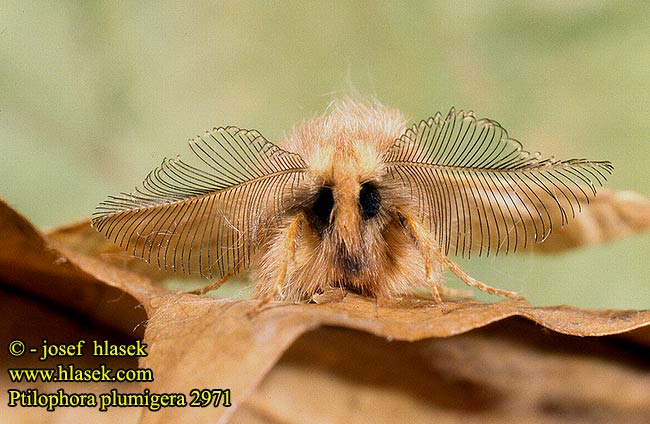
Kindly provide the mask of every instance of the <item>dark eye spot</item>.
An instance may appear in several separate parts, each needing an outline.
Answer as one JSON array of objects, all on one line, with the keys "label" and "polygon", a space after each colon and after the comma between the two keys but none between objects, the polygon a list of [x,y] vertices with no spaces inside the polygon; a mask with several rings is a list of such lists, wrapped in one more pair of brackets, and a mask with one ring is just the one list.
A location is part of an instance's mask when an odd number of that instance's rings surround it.
[{"label": "dark eye spot", "polygon": [[333,194],[331,188],[327,187],[321,187],[318,192],[317,196],[313,204],[312,209],[313,214],[319,222],[320,226],[324,227],[328,226],[330,220],[330,216],[334,205],[334,199]]},{"label": "dark eye spot", "polygon": [[381,206],[381,196],[378,190],[373,184],[369,183],[363,183],[359,195],[359,203],[363,219],[368,219],[372,218],[378,214]]}]

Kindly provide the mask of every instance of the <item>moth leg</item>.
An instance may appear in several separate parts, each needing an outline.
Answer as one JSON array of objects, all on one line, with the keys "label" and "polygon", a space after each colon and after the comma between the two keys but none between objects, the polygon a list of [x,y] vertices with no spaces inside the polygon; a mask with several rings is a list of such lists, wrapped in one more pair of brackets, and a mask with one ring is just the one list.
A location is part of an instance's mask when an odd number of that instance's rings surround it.
[{"label": "moth leg", "polygon": [[431,243],[427,233],[422,229],[420,225],[408,215],[400,212],[399,217],[403,224],[409,231],[413,237],[420,251],[423,256],[425,269],[425,280],[431,291],[435,303],[442,304],[442,298],[440,292],[445,290],[441,284],[434,279],[432,274],[433,258],[430,252],[435,251],[435,247]]},{"label": "moth leg", "polygon": [[278,267],[278,273],[275,284],[272,290],[263,297],[253,313],[259,312],[273,300],[282,293],[282,289],[285,283],[287,273],[289,264],[295,260],[295,246],[300,227],[304,217],[302,213],[300,213],[293,220],[289,226],[287,232],[284,245],[285,249],[285,254]]},{"label": "moth leg", "polygon": [[[419,223],[411,218],[407,214],[400,213],[403,222],[406,227],[412,234],[416,241],[423,251],[425,258],[425,271],[427,274],[427,284],[432,288],[435,302],[441,302],[440,297],[440,293],[450,295],[459,294],[455,290],[447,288],[445,286],[430,280],[430,265],[426,265],[433,263],[431,259],[431,251],[435,256],[436,261],[443,264],[467,285],[488,293],[494,295],[518,299],[522,298],[514,292],[494,288],[483,283],[477,280],[466,273],[456,264],[443,254],[439,247],[428,241],[429,239],[428,234]],[[460,291],[462,297],[463,291]]]},{"label": "moth leg", "polygon": [[521,297],[514,292],[494,288],[483,283],[470,276],[465,272],[456,264],[438,250],[436,253],[445,264],[447,268],[451,271],[466,284],[469,286],[474,287],[484,292],[494,295],[516,299],[521,299]]},{"label": "moth leg", "polygon": [[207,293],[207,292],[219,289],[226,281],[232,277],[232,274],[228,274],[222,278],[212,283],[198,289],[193,290],[186,293],[201,295]]}]

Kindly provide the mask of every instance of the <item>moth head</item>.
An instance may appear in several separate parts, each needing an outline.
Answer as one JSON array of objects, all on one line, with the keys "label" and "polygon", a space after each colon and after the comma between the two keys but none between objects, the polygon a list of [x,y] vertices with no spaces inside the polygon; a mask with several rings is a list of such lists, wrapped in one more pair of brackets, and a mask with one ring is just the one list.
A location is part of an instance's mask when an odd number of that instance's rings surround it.
[{"label": "moth head", "polygon": [[309,228],[315,235],[322,249],[329,254],[330,259],[352,274],[357,274],[363,271],[376,240],[380,239],[382,229],[386,222],[386,204],[381,185],[382,168],[378,153],[363,143],[352,143],[349,151],[339,150],[332,155],[327,167],[317,169],[318,175],[313,189],[305,206],[304,212],[307,218]]},{"label": "moth head", "polygon": [[314,232],[314,239],[318,241],[318,249],[330,260],[353,275],[363,271],[363,267],[370,263],[372,254],[376,255],[382,239],[381,233],[387,222],[390,193],[385,191],[383,180],[385,173],[384,169],[383,154],[405,130],[405,119],[398,111],[387,108],[379,104],[357,102],[345,100],[332,103],[327,114],[311,120],[294,129],[286,142],[287,148],[298,153],[305,158],[312,183],[306,201],[302,203],[308,224],[308,231]]},{"label": "moth head", "polygon": [[384,221],[381,215],[383,210],[382,197],[378,187],[372,182],[340,185],[332,184],[319,187],[313,195],[312,200],[307,206],[305,212],[308,219],[309,231],[313,232],[322,250],[329,254],[331,260],[353,274],[361,272],[368,259],[374,239],[380,236]]}]

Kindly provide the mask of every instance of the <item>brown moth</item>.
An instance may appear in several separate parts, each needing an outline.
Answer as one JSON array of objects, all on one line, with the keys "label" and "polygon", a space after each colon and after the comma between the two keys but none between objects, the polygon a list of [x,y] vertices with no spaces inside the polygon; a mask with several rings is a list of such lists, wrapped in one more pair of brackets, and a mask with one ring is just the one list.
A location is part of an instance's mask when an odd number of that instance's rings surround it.
[{"label": "brown moth", "polygon": [[498,296],[516,297],[515,293],[489,287],[463,272],[448,256],[510,252],[546,240],[554,225],[564,225],[596,192],[614,168],[606,161],[542,159],[539,153],[526,152],[496,121],[475,118],[474,113],[452,110],[445,116],[439,113],[408,128],[402,113],[379,104],[346,100],[333,103],[326,114],[296,127],[280,146],[267,141],[259,132],[231,127],[217,128],[189,141],[197,163],[193,166],[179,159],[165,159],[133,193],[113,196],[98,205],[92,221],[95,228],[127,251],[160,268],[199,274],[217,281],[197,293],[215,289],[231,277],[251,268],[258,299],[297,301],[307,300],[334,287],[370,296],[390,298],[405,294],[420,286],[428,286],[436,303],[449,291],[442,282],[442,271],[449,269],[468,285]]}]

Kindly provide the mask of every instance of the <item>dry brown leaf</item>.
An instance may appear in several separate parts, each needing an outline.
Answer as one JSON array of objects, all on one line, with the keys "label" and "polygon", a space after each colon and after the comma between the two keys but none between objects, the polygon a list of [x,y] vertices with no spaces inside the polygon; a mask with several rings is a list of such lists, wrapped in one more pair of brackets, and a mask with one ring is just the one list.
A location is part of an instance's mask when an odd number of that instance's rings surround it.
[{"label": "dry brown leaf", "polygon": [[[146,386],[154,393],[188,393],[195,388],[227,388],[231,390],[233,407],[227,408],[169,408],[155,413],[145,410],[141,422],[162,422],[188,420],[224,422],[232,417],[252,422],[293,422],[302,417],[279,402],[269,403],[263,394],[279,396],[278,381],[306,385],[318,373],[344,373],[346,378],[330,380],[330,393],[338,387],[358,395],[359,402],[388,402],[395,392],[401,400],[386,413],[398,413],[399,408],[422,406],[414,415],[432,408],[444,412],[448,407],[441,390],[450,384],[445,378],[464,369],[477,371],[478,387],[506,387],[512,372],[522,382],[502,406],[484,415],[488,421],[497,419],[508,403],[517,402],[516,391],[535,386],[539,396],[557,396],[544,403],[547,409],[560,411],[543,422],[549,422],[563,414],[570,418],[574,411],[563,412],[565,391],[575,390],[578,404],[604,408],[601,417],[617,417],[638,403],[633,399],[616,409],[618,394],[602,399],[558,379],[544,392],[544,384],[526,385],[527,373],[540,380],[544,375],[534,368],[542,362],[531,361],[529,370],[526,356],[508,344],[511,337],[527,340],[545,334],[570,334],[550,350],[568,371],[573,369],[570,363],[593,343],[609,343],[607,338],[592,339],[583,337],[626,333],[626,344],[620,348],[629,356],[608,357],[614,367],[632,367],[629,374],[647,382],[650,311],[594,311],[563,307],[533,307],[524,302],[511,300],[490,304],[474,302],[448,302],[443,309],[426,300],[408,297],[388,304],[353,295],[325,304],[274,304],[257,315],[249,316],[257,302],[209,298],[164,290],[143,276],[107,263],[95,250],[65,243],[77,236],[69,229],[67,238],[42,235],[3,203],[0,207],[0,229],[9,236],[14,253],[1,255],[0,280],[24,291],[48,292],[52,300],[65,305],[67,295],[71,308],[99,322],[108,319],[114,307],[113,317],[130,324],[116,325],[121,328],[137,326],[144,318],[125,313],[135,304],[108,303],[108,307],[99,305],[100,314],[75,298],[90,286],[94,291],[123,292],[121,299],[135,299],[144,305],[147,322],[144,338],[149,354],[139,365],[153,369],[156,380]],[[418,364],[407,354],[398,371],[373,381],[367,374],[393,367],[402,350],[391,350],[393,357],[388,359],[382,350],[393,345],[385,340],[394,340],[403,349],[417,351],[428,368],[436,370],[431,380],[419,378],[410,382],[402,376],[418,374]],[[279,370],[281,378],[268,373],[294,343],[305,369],[299,372]],[[437,345],[465,355],[453,363],[432,348],[442,337],[447,344]],[[334,341],[322,327],[341,327],[351,329],[343,341]],[[492,359],[489,372],[482,368],[486,349],[493,352],[491,358],[508,357],[504,364]],[[514,420],[528,410],[520,405],[501,421]],[[456,410],[478,418],[477,411],[458,402]],[[366,364],[365,370],[343,365],[353,357]],[[371,412],[371,407],[350,408],[359,414]],[[599,384],[612,388],[611,383],[600,374]],[[562,353],[563,347],[572,343],[579,347]],[[34,275],[39,275],[39,284],[27,284]],[[513,331],[511,322],[527,323]],[[294,357],[290,350],[279,365]],[[431,390],[417,389],[424,380]],[[466,342],[476,336],[480,342]],[[349,353],[355,345],[358,352]]]},{"label": "dry brown leaf", "polygon": [[4,284],[31,295],[62,306],[83,316],[91,317],[98,325],[113,329],[125,334],[133,334],[133,323],[142,322],[145,318],[144,312],[136,307],[139,302],[123,290],[108,285],[82,270],[52,246],[52,242],[31,225],[27,220],[0,199],[0,233],[2,237],[2,247],[0,251],[0,281]]},{"label": "dry brown leaf", "polygon": [[0,340],[2,344],[0,383],[4,389],[0,393],[0,403],[2,410],[2,423],[68,423],[72,422],[115,423],[136,423],[142,412],[137,408],[111,408],[106,412],[102,412],[95,408],[59,408],[52,412],[48,412],[40,408],[7,407],[9,400],[8,389],[24,390],[36,388],[41,393],[54,393],[61,388],[67,393],[105,393],[116,387],[123,392],[137,392],[141,390],[137,383],[81,382],[51,382],[19,383],[10,381],[6,368],[53,368],[60,364],[67,366],[71,364],[78,369],[98,368],[102,364],[112,369],[137,368],[137,357],[95,357],[89,354],[62,358],[49,358],[44,361],[38,361],[39,354],[26,354],[17,358],[10,356],[7,347],[9,340],[21,339],[29,347],[40,347],[46,338],[50,344],[75,344],[80,340],[108,340],[115,344],[131,343],[133,336],[122,334],[94,325],[89,325],[88,319],[54,304],[9,288],[5,286],[0,286]]},{"label": "dry brown leaf", "polygon": [[[551,329],[576,335],[599,335],[625,331],[650,323],[650,312],[589,312],[566,308],[534,308],[518,302],[506,301],[495,304],[461,303],[450,305],[443,311],[427,302],[409,302],[391,307],[378,307],[374,301],[350,295],[341,302],[324,305],[278,305],[249,320],[247,314],[254,305],[249,302],[209,301],[188,296],[156,298],[151,307],[152,313],[147,335],[153,349],[160,349],[158,356],[151,355],[142,363],[165,372],[157,374],[156,389],[189,389],[198,385],[217,385],[231,388],[239,397],[237,405],[249,395],[281,354],[302,333],[320,326],[337,326],[357,329],[392,340],[418,340],[431,337],[449,337],[515,315],[524,316]],[[182,418],[183,411],[176,410],[166,416],[145,414],[148,423]],[[235,411],[231,410],[197,411],[201,418],[226,416]],[[178,366],[168,367],[173,360]]]},{"label": "dry brown leaf", "polygon": [[513,318],[451,338],[435,338],[412,342],[392,342],[360,332],[336,328],[321,328],[301,336],[284,355],[251,396],[233,416],[233,422],[264,423],[299,423],[308,415],[311,422],[387,423],[396,421],[415,423],[547,423],[551,422],[594,423],[646,423],[650,413],[650,383],[647,360],[631,352],[615,340],[602,338],[576,338],[546,331],[523,319]]}]

